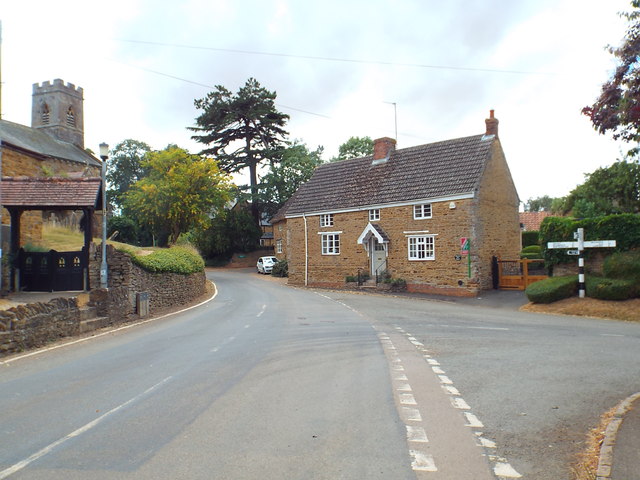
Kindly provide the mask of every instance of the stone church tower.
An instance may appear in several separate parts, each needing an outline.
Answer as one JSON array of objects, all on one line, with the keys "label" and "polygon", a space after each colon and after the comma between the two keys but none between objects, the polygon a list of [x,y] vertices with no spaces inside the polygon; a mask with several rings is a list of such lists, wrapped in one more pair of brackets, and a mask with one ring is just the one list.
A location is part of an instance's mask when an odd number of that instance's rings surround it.
[{"label": "stone church tower", "polygon": [[52,84],[48,81],[33,85],[32,118],[32,128],[41,129],[54,138],[73,144],[84,150],[83,111],[83,89],[70,83],[65,84],[61,79],[55,79]]}]

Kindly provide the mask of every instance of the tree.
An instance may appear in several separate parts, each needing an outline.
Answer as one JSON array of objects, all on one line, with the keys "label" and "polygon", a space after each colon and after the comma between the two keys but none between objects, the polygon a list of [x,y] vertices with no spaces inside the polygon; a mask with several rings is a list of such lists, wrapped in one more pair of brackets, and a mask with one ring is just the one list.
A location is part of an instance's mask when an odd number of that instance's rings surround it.
[{"label": "tree", "polygon": [[323,163],[321,156],[324,149],[320,146],[311,152],[306,145],[296,140],[292,145],[285,149],[278,164],[271,164],[268,172],[261,180],[261,198],[264,211],[270,216],[274,215],[281,206],[296,192],[300,186],[311,178],[317,166]]},{"label": "tree", "polygon": [[285,145],[286,132],[284,128],[289,116],[276,110],[274,102],[277,94],[264,88],[253,78],[249,78],[244,86],[234,95],[224,87],[219,85],[204,98],[195,100],[195,107],[203,112],[196,119],[197,127],[190,127],[192,131],[203,132],[199,135],[193,135],[193,139],[210,147],[200,153],[214,156],[223,170],[229,173],[239,172],[245,168],[249,168],[250,187],[252,202],[252,214],[257,224],[259,219],[258,198],[258,183],[257,170],[259,165],[266,161],[274,164],[279,160]]},{"label": "tree", "polygon": [[554,199],[547,195],[543,195],[545,196],[534,198],[530,198],[524,206],[524,210],[527,212],[552,211],[552,204]]},{"label": "tree", "polygon": [[142,164],[144,157],[151,149],[146,143],[132,139],[128,139],[119,143],[111,152],[111,156],[107,163],[107,168],[106,179],[109,186],[107,193],[109,204],[113,205],[116,210],[121,210],[124,204],[124,197],[130,186],[142,178],[145,174]]},{"label": "tree", "polygon": [[572,212],[573,216],[583,218],[603,215],[640,212],[640,163],[634,161],[620,160],[608,167],[599,168],[593,172],[585,175],[586,181],[582,184],[577,186],[566,198],[563,204],[564,213]]},{"label": "tree", "polygon": [[364,137],[351,137],[344,143],[340,145],[338,155],[330,160],[332,162],[372,155],[373,153],[374,142],[370,137],[366,136]]},{"label": "tree", "polygon": [[262,231],[253,220],[252,216],[244,209],[223,211],[214,217],[207,229],[197,229],[192,232],[192,239],[204,257],[211,258],[217,256],[230,256],[235,252],[249,252],[259,248]]},{"label": "tree", "polygon": [[174,245],[180,234],[195,228],[205,229],[209,224],[211,216],[217,209],[221,209],[230,197],[229,193],[232,187],[228,175],[220,171],[214,159],[190,154],[185,150],[175,146],[169,146],[165,150],[150,152],[142,165],[149,174],[134,184],[126,194],[126,207],[134,211],[140,220],[151,228],[155,236],[167,230],[169,234],[168,242]]},{"label": "tree", "polygon": [[[619,139],[629,142],[638,142],[640,138],[640,58],[637,54],[640,50],[640,0],[633,0],[630,5],[636,10],[619,14],[628,20],[629,24],[622,45],[616,48],[609,46],[607,50],[618,59],[618,65],[611,79],[603,84],[601,92],[594,104],[583,108],[582,112],[589,117],[595,129],[602,134],[612,132],[614,139]],[[637,147],[631,151],[637,151]]]}]

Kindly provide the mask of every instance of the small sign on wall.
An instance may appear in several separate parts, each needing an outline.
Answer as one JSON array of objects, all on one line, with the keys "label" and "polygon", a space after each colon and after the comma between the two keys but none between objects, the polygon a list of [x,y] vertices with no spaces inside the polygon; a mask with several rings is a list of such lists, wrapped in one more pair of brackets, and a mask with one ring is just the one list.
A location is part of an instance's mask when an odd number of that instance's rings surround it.
[{"label": "small sign on wall", "polygon": [[464,255],[468,255],[469,253],[470,247],[470,243],[468,238],[466,237],[461,237],[460,240],[460,244],[461,254]]}]

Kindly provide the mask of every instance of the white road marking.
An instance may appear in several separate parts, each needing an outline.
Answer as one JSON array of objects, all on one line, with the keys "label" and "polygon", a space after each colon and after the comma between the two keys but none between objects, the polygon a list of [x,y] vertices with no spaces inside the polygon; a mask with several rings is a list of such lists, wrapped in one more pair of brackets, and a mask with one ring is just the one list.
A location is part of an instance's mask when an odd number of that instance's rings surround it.
[{"label": "white road marking", "polygon": [[412,392],[412,389],[410,385],[405,383],[399,385],[396,390],[398,391],[405,392]]},{"label": "white road marking", "polygon": [[423,443],[428,443],[428,439],[425,431],[423,427],[419,426],[406,425],[407,434],[407,438],[409,442]]},{"label": "white road marking", "polygon": [[260,312],[257,314],[256,318],[257,318],[261,317],[264,313],[267,307],[267,305],[265,304],[263,304]]},{"label": "white road marking", "polygon": [[606,334],[602,333],[604,334],[600,334],[601,336],[618,337],[624,337],[624,335],[618,334]]},{"label": "white road marking", "polygon": [[450,400],[453,406],[458,409],[469,410],[470,410],[470,407],[465,400],[459,397],[451,397]]},{"label": "white road marking", "polygon": [[392,369],[395,371],[404,371],[404,367],[401,365],[392,365]]},{"label": "white road marking", "polygon": [[437,471],[433,458],[431,455],[421,452],[413,450],[410,450],[410,454],[412,458],[412,466],[413,470],[418,471]]},{"label": "white road marking", "polygon": [[506,331],[510,330],[509,328],[501,327],[489,327],[471,326],[465,327],[469,329],[489,330]]},{"label": "white road marking", "polygon": [[395,380],[406,381],[408,380],[407,376],[404,374],[397,374],[394,378]]},{"label": "white road marking", "polygon": [[246,329],[250,328],[251,325],[249,324],[247,324],[243,327]]},{"label": "white road marking", "polygon": [[496,448],[496,445],[493,441],[483,437],[478,437],[479,445],[480,446],[487,448]]},{"label": "white road marking", "polygon": [[472,413],[468,412],[463,412],[466,418],[468,423],[464,426],[466,426],[474,428],[483,428],[484,426],[480,420]]},{"label": "white road marking", "polygon": [[442,369],[441,367],[437,366],[433,366],[432,369],[434,373],[444,375],[445,373]]},{"label": "white road marking", "polygon": [[422,422],[421,412],[417,409],[408,407],[402,407],[403,415],[405,417],[406,421],[409,421]]},{"label": "white road marking", "polygon": [[401,393],[403,394],[399,394],[400,402],[401,404],[406,405],[417,405],[417,403],[413,394],[409,393]]},{"label": "white road marking", "polygon": [[414,340],[410,342],[415,346],[424,346],[424,344],[416,340]]},{"label": "white road marking", "polygon": [[439,378],[442,384],[449,385],[453,384],[453,383],[447,376],[443,375],[438,375]]},{"label": "white road marking", "polygon": [[497,462],[494,467],[494,471],[496,475],[500,477],[513,478],[521,478],[522,476],[508,463]]},{"label": "white road marking", "polygon": [[454,387],[450,385],[442,385],[442,387],[448,394],[458,396],[460,395],[460,393],[457,388]]},{"label": "white road marking", "polygon": [[439,366],[441,364],[436,360],[431,358],[427,358],[427,361],[429,365],[435,366]]},{"label": "white road marking", "polygon": [[63,444],[72,438],[77,437],[90,430],[99,424],[106,418],[123,409],[132,403],[138,400],[148,394],[173,378],[170,376],[159,382],[138,395],[107,412],[94,420],[77,429],[69,434],[50,444],[27,458],[0,472],[0,480],[4,479],[28,466],[28,465],[52,452],[57,447]]}]

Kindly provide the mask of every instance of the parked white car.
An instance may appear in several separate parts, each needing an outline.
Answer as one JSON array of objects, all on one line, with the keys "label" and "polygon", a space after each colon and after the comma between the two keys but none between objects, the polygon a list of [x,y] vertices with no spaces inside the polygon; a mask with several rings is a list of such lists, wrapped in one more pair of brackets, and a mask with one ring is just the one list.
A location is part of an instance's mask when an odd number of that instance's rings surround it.
[{"label": "parked white car", "polygon": [[256,267],[258,273],[269,274],[271,273],[273,266],[278,260],[275,256],[265,256],[258,259]]}]

